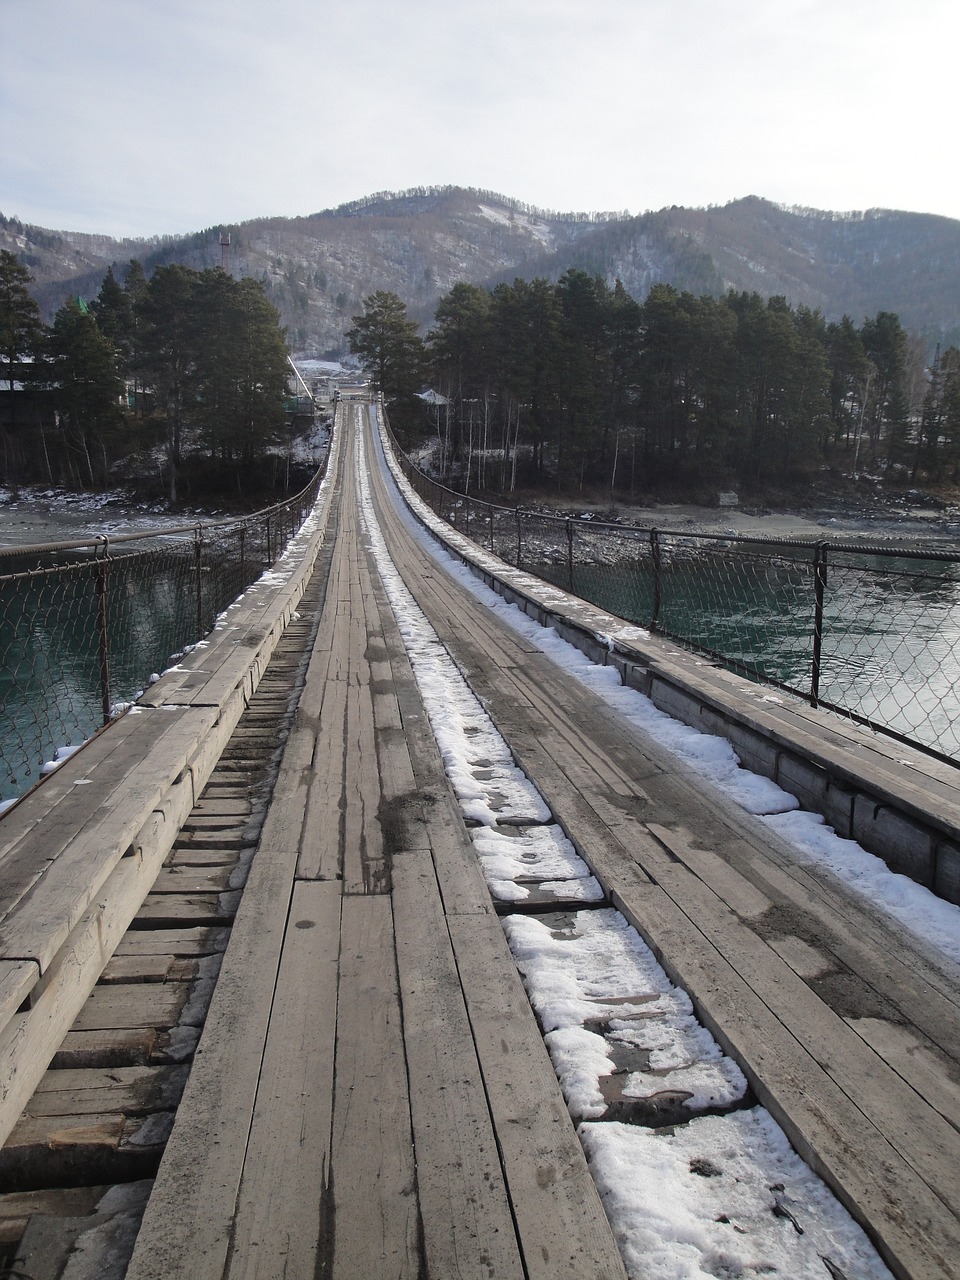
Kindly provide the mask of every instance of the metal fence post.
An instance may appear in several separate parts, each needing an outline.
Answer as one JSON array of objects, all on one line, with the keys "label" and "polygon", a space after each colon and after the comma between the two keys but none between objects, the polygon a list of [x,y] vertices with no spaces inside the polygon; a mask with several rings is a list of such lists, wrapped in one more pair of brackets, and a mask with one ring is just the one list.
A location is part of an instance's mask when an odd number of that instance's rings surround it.
[{"label": "metal fence post", "polygon": [[650,536],[653,577],[653,605],[650,626],[651,631],[657,631],[659,624],[659,620],[662,604],[662,568],[659,532],[655,529],[651,529]]},{"label": "metal fence post", "polygon": [[195,530],[195,547],[196,629],[198,642],[203,636],[203,609],[202,586],[202,569],[203,527],[199,523]]},{"label": "metal fence post", "polygon": [[490,539],[490,548],[491,554],[495,554],[495,523],[494,506],[491,504],[487,504],[489,515]]},{"label": "metal fence post", "polygon": [[98,646],[99,650],[99,673],[101,690],[103,722],[105,726],[111,720],[111,706],[109,658],[108,605],[109,539],[105,536],[101,536],[97,538],[96,557],[98,569],[96,582]]},{"label": "metal fence post", "polygon": [[517,539],[516,566],[519,570],[521,567],[522,535],[521,514],[519,506],[516,511]]},{"label": "metal fence post", "polygon": [[827,564],[826,559],[826,543],[818,542],[815,549],[814,560],[815,609],[813,627],[813,648],[811,678],[811,703],[815,708],[819,703],[819,690],[822,665],[822,651],[824,608]]},{"label": "metal fence post", "polygon": [[574,543],[573,526],[572,521],[568,519],[566,523],[567,553],[568,585],[568,590],[573,594],[574,588],[573,541]]}]

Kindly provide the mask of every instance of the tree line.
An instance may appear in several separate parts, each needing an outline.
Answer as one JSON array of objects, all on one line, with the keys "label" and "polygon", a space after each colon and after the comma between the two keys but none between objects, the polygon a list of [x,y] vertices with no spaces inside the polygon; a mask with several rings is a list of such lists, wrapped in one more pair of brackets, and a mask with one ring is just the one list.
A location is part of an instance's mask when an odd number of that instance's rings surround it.
[{"label": "tree line", "polygon": [[210,488],[237,485],[257,472],[257,463],[284,429],[289,367],[285,335],[259,281],[234,279],[220,268],[195,271],[180,265],[159,266],[148,280],[139,261],[132,259],[121,282],[110,267],[94,300],[71,299],[59,309],[51,326],[45,325],[30,291],[31,273],[12,253],[0,250],[0,384],[10,389],[1,420],[3,481],[11,487],[30,482],[76,488],[105,488],[121,474],[155,472],[170,503],[177,504],[185,475]]},{"label": "tree line", "polygon": [[[617,281],[613,286],[580,270],[569,270],[556,282],[517,279],[489,290],[459,282],[440,300],[432,326],[423,340],[395,294],[371,294],[347,335],[352,350],[391,404],[402,430],[435,430],[442,473],[462,485],[510,490],[519,484],[573,491],[587,487],[626,491],[668,489],[693,493],[735,488],[748,492],[804,481],[826,463],[891,480],[960,483],[960,351],[952,347],[930,359],[893,312],[881,311],[857,325],[849,316],[828,323],[819,311],[746,291],[700,297],[657,283],[640,304]],[[426,383],[436,393],[424,399],[416,394]]]}]

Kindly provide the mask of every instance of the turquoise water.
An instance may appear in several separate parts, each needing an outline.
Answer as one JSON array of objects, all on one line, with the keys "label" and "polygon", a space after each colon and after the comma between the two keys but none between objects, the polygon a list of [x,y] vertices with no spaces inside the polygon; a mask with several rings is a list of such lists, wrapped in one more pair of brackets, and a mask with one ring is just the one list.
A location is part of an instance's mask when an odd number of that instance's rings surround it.
[{"label": "turquoise water", "polygon": [[[930,561],[831,553],[826,575],[819,698],[955,759],[960,755],[960,565]],[[809,697],[812,687],[815,584],[811,560],[759,557],[742,551],[675,559],[661,571],[660,632],[723,658],[731,665]],[[649,626],[655,597],[650,558],[624,565],[575,565],[573,586],[578,595],[642,626]],[[546,564],[532,570],[563,587],[568,585],[566,565]]]},{"label": "turquoise water", "polygon": [[[58,747],[81,744],[103,724],[103,698],[100,674],[98,607],[95,566],[76,564],[53,575],[36,576],[0,584],[0,799],[12,799],[38,780],[42,763],[51,760]],[[193,542],[169,545],[161,554],[129,554],[112,559],[107,582],[106,609],[109,652],[109,698],[113,706],[132,700],[144,687],[152,674],[164,670],[173,658],[212,626],[216,613],[243,589],[229,561],[209,560],[203,572],[201,603],[202,627],[198,634],[197,580]]]}]

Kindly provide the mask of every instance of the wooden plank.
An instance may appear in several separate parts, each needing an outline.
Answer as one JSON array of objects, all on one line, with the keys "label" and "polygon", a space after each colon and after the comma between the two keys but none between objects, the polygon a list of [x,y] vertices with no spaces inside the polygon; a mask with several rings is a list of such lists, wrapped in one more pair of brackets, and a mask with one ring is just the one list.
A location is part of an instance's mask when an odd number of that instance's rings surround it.
[{"label": "wooden plank", "polygon": [[[180,1061],[189,1054],[176,1053],[172,1058],[167,1054],[171,1037],[167,1031],[148,1027],[139,1027],[110,1031],[69,1031],[64,1037],[50,1064],[51,1069],[78,1069],[97,1066],[106,1060],[118,1066],[144,1065],[170,1061]],[[192,1036],[187,1037],[191,1054],[200,1033],[191,1028]],[[185,1039],[182,1028],[176,1028],[177,1041]]]},{"label": "wooden plank", "polygon": [[296,850],[260,846],[239,908],[191,1073],[143,1220],[127,1274],[128,1280],[166,1280],[175,1275],[190,1276],[192,1280],[222,1280],[230,1243],[243,1164],[261,1071],[264,1048],[292,894]]},{"label": "wooden plank", "polygon": [[234,859],[228,865],[204,866],[186,866],[181,863],[169,864],[162,868],[157,877],[151,890],[153,894],[175,893],[180,894],[219,893],[231,887],[231,875],[236,864]]},{"label": "wooden plank", "polygon": [[0,1191],[11,1191],[27,1184],[48,1181],[54,1184],[80,1181],[85,1175],[99,1181],[130,1181],[150,1176],[160,1154],[173,1114],[168,1112],[144,1117],[127,1117],[115,1114],[93,1114],[23,1117],[0,1150]]},{"label": "wooden plank", "polygon": [[[282,1276],[315,1276],[332,1251],[330,1208],[330,1150],[336,1027],[341,894],[338,884],[328,882],[299,882],[294,890],[239,1193],[228,1267],[231,1280],[261,1280]],[[304,976],[309,974],[309,999],[304,998]]]},{"label": "wooden plank", "polygon": [[347,681],[332,678],[327,681],[324,693],[321,722],[316,738],[313,765],[302,818],[302,836],[297,874],[300,879],[341,879],[344,836],[344,775],[346,752]]},{"label": "wooden plank", "polygon": [[651,834],[679,859],[732,909],[745,920],[763,916],[772,906],[771,899],[759,891],[756,886],[713,851],[699,846],[695,836],[683,827],[664,827],[653,822],[646,824]]},{"label": "wooden plank", "polygon": [[148,1114],[154,1111],[174,1109],[182,1093],[188,1070],[185,1066],[141,1066],[58,1070],[48,1071],[42,1078],[23,1115],[34,1117],[116,1113],[126,1115]]},{"label": "wooden plank", "polygon": [[901,1018],[956,1062],[960,1061],[960,1015],[957,988],[946,973],[899,938],[894,946],[881,920],[865,911],[852,892],[832,879],[829,874],[817,875],[816,868],[784,867],[752,857],[750,864],[760,886],[778,901],[782,915],[793,919],[795,928],[803,922],[805,934],[831,955],[832,965],[863,976]]},{"label": "wooden plank", "polygon": [[524,1275],[494,1131],[458,973],[429,852],[407,850],[394,858],[394,913],[419,1196],[427,1274],[439,1277],[520,1277]]},{"label": "wooden plank", "polygon": [[115,953],[104,970],[99,980],[100,984],[131,984],[151,982],[182,982],[195,980],[200,974],[200,958],[183,958],[172,955],[129,955],[119,956]]},{"label": "wooden plank", "polygon": [[369,667],[365,660],[356,662],[354,678],[348,687],[345,751],[343,860],[344,893],[387,893],[390,888],[390,866],[384,855],[382,831],[379,820],[381,797],[379,769],[370,766],[378,760],[370,687]]},{"label": "wooden plank", "polygon": [[270,848],[300,847],[310,786],[312,781],[316,746],[316,733],[312,727],[297,722],[292,729],[285,745],[272,798],[265,816],[259,843]]},{"label": "wooden plank", "polygon": [[123,859],[113,872],[99,897],[77,924],[57,958],[36,989],[30,1010],[17,1013],[0,1032],[0,1143],[6,1137],[69,1028],[82,1009],[100,973],[128,927],[148,887],[158,871],[164,852],[161,847],[148,856]]},{"label": "wooden plank", "polygon": [[525,1266],[530,1280],[582,1280],[584,1276],[625,1277],[624,1267],[541,1036],[497,919],[477,915],[447,918],[499,1143]]},{"label": "wooden plank", "polygon": [[226,927],[176,927],[168,929],[133,930],[126,933],[116,949],[115,956],[170,955],[181,957],[208,955],[224,951],[229,937],[229,931]]},{"label": "wooden plank", "polygon": [[72,1024],[73,1030],[115,1030],[145,1026],[156,1027],[171,1027],[176,1025],[190,994],[189,985],[182,983],[160,984],[102,985],[93,990]]},{"label": "wooden plank", "polygon": [[233,918],[240,891],[231,891],[217,893],[151,893],[146,896],[135,917],[141,925],[162,923],[171,927],[175,925],[216,926]]},{"label": "wooden plank", "polygon": [[158,713],[157,735],[132,780],[123,772],[115,772],[96,815],[62,847],[52,862],[44,854],[44,848],[58,848],[56,833],[51,833],[52,847],[37,839],[27,839],[2,866],[0,891],[7,913],[0,926],[0,954],[10,959],[35,959],[45,970],[125,852],[137,842],[153,814],[166,825],[169,843],[193,802],[192,790],[172,786],[188,761],[198,739],[212,729],[211,712],[182,713]]},{"label": "wooden plank", "polygon": [[[0,1244],[19,1243],[30,1217],[79,1218],[93,1214],[100,1200],[108,1188],[104,1186],[84,1186],[15,1192],[0,1195]],[[16,1280],[14,1272],[10,1280]]]},{"label": "wooden plank", "polygon": [[[89,783],[85,780],[94,776],[103,763],[115,759],[124,752],[124,741],[141,737],[143,733],[142,716],[129,712],[111,723],[109,730],[98,733],[78,751],[44,779],[43,783],[0,816],[0,861],[42,821],[46,826],[57,807],[65,802],[86,807],[88,812],[95,812],[97,803],[89,794]],[[131,750],[139,756],[140,746],[134,741]]]},{"label": "wooden plank", "polygon": [[166,860],[165,867],[171,868],[186,867],[234,867],[238,860],[238,850],[227,847],[218,849],[200,848],[188,846],[184,848],[174,848]]},{"label": "wooden plank", "polygon": [[0,1027],[6,1024],[28,997],[39,979],[39,966],[31,961],[0,961]]},{"label": "wooden plank", "polygon": [[336,1228],[329,1274],[335,1280],[363,1276],[419,1277],[422,1273],[417,1188],[390,900],[384,895],[363,895],[344,898],[343,908],[332,1147],[333,1211]]},{"label": "wooden plank", "polygon": [[860,1017],[848,1019],[850,1026],[932,1107],[952,1125],[960,1124],[960,1074],[954,1061],[937,1052],[910,1027],[880,1019]]}]

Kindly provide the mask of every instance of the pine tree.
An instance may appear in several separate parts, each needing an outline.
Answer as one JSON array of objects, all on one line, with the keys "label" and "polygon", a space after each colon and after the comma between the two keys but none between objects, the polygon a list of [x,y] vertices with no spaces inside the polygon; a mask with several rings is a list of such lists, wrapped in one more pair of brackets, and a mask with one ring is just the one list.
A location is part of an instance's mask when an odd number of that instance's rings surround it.
[{"label": "pine tree", "polygon": [[364,314],[354,316],[352,325],[346,335],[351,352],[359,357],[362,366],[387,404],[393,407],[396,427],[398,422],[409,425],[417,414],[414,398],[421,385],[426,361],[425,348],[416,324],[408,319],[406,306],[396,294],[386,291],[378,291],[364,299]]},{"label": "pine tree", "polygon": [[20,463],[33,451],[18,440],[18,395],[14,386],[36,386],[43,377],[43,353],[46,331],[41,319],[39,308],[29,290],[33,278],[27,268],[9,251],[0,249],[0,379],[10,388],[7,400],[9,408],[3,434],[4,450],[4,471],[6,483],[16,488],[20,478]]},{"label": "pine tree", "polygon": [[120,398],[123,384],[118,372],[113,344],[100,332],[95,317],[76,300],[71,300],[56,314],[50,340],[51,373],[67,449],[81,459],[81,466],[74,471],[75,477],[92,486],[105,486],[108,482],[111,463],[114,459],[122,417]]}]

